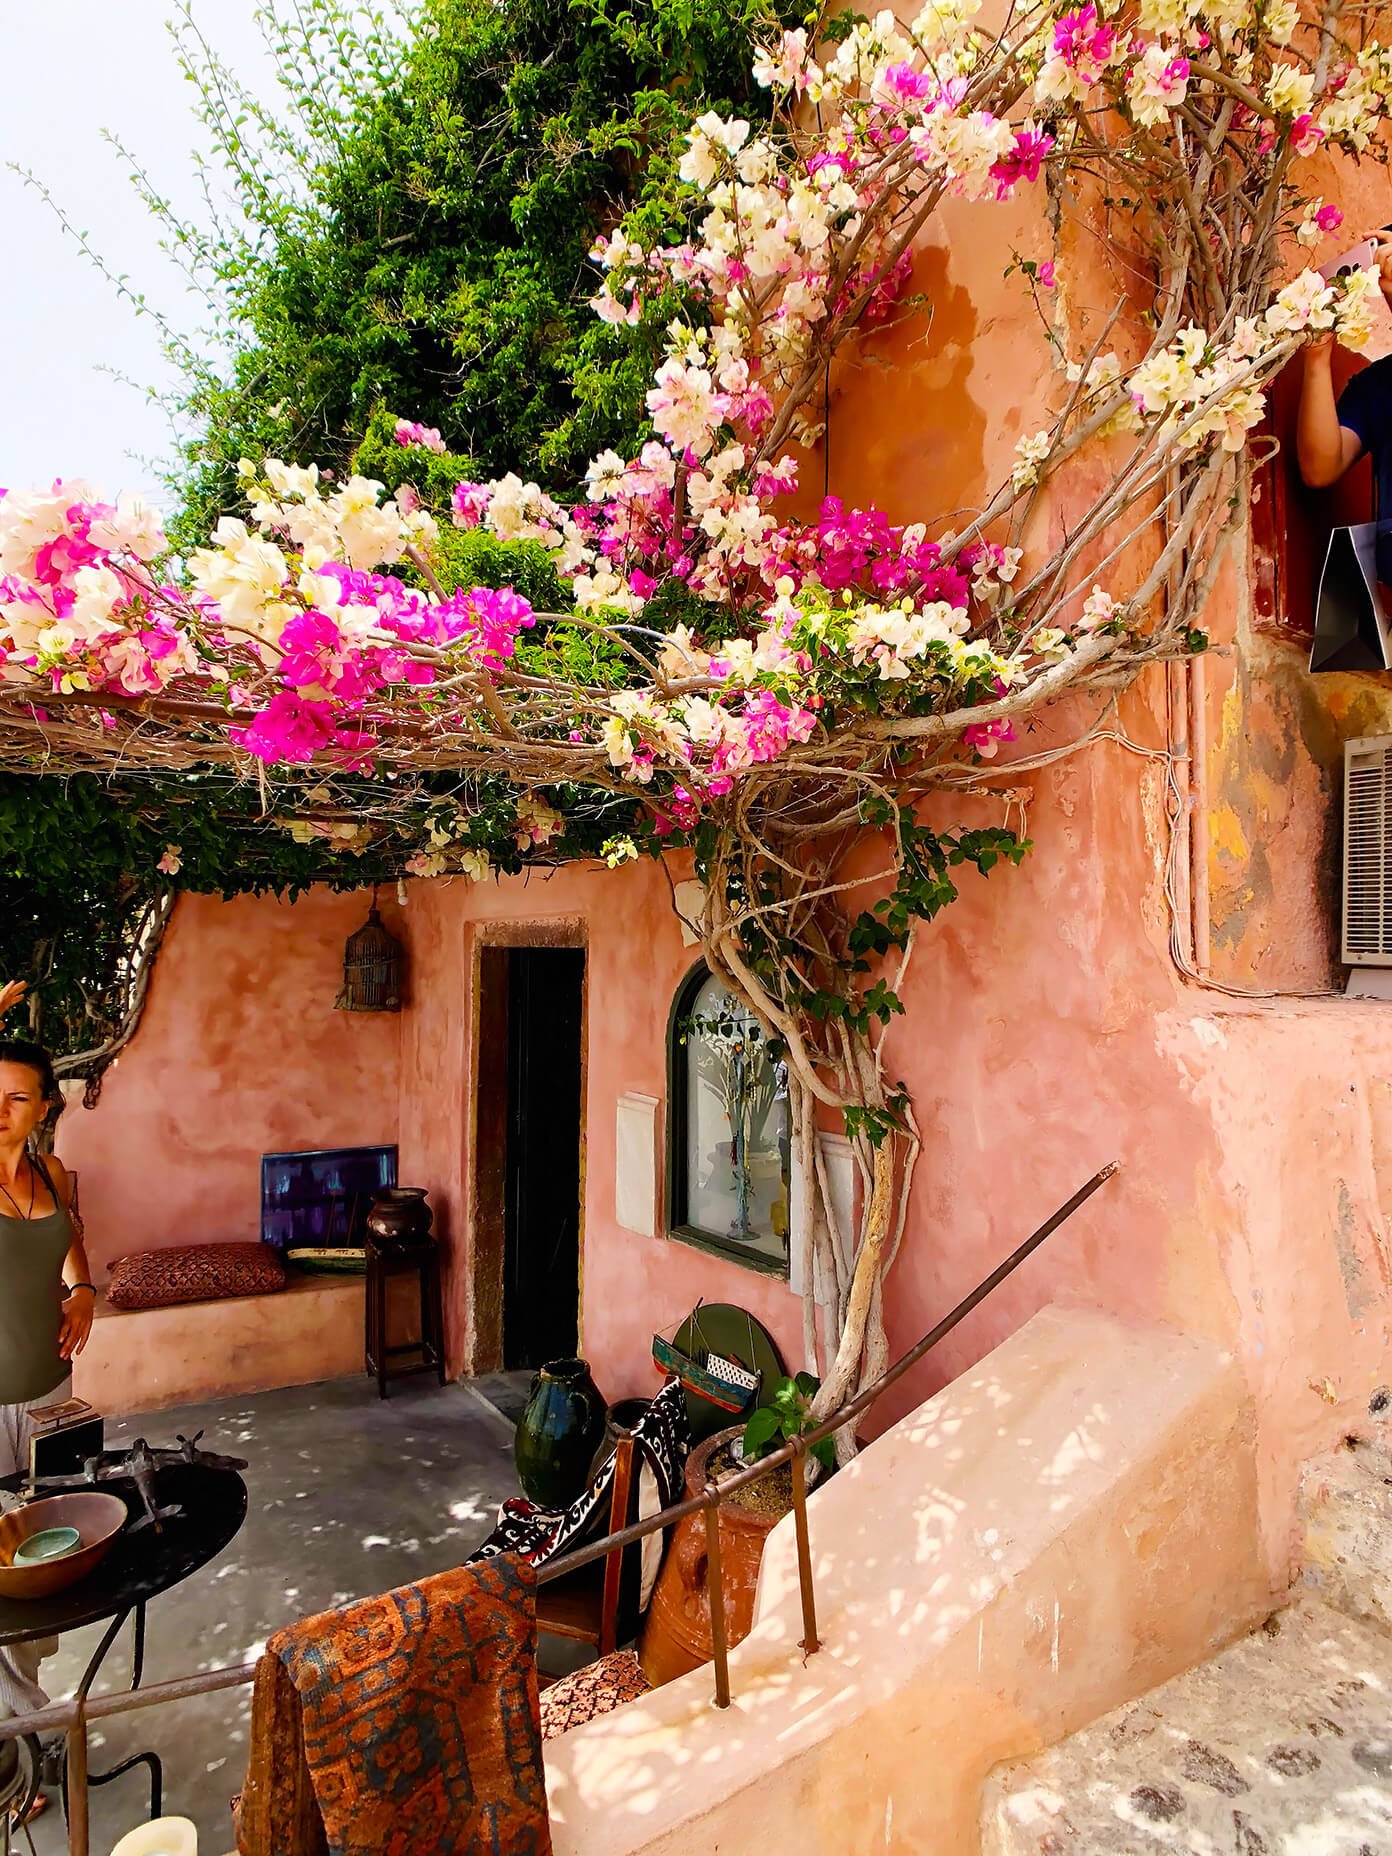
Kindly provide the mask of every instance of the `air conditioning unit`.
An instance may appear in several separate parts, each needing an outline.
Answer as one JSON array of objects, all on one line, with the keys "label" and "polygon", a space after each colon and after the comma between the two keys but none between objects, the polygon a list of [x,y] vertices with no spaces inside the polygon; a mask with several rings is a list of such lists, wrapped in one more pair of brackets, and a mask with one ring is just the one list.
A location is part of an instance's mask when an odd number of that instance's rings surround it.
[{"label": "air conditioning unit", "polygon": [[1343,961],[1355,968],[1392,968],[1392,736],[1353,739],[1345,743],[1342,950]]}]

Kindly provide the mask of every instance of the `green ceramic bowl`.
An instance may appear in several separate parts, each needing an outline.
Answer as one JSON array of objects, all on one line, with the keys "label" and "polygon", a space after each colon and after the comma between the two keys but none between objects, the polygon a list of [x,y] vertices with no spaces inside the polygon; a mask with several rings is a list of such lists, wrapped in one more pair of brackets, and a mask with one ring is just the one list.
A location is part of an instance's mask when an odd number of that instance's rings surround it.
[{"label": "green ceramic bowl", "polygon": [[80,1544],[81,1537],[78,1530],[72,1527],[50,1527],[33,1534],[16,1549],[13,1559],[15,1565],[33,1566],[62,1558],[76,1550]]}]

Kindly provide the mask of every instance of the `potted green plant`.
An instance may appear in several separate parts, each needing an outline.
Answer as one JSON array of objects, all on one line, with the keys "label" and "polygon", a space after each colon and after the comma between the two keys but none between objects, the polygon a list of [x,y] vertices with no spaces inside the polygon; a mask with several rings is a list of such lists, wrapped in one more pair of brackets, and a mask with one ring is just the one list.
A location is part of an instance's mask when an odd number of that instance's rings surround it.
[{"label": "potted green plant", "polygon": [[[821,1383],[813,1374],[801,1372],[794,1376],[786,1376],[778,1382],[768,1403],[758,1407],[747,1420],[741,1441],[740,1454],[744,1463],[752,1463],[815,1428],[816,1421],[812,1413],[812,1401]],[[807,1454],[828,1472],[834,1465],[834,1449],[830,1438],[824,1438],[811,1446]]]}]

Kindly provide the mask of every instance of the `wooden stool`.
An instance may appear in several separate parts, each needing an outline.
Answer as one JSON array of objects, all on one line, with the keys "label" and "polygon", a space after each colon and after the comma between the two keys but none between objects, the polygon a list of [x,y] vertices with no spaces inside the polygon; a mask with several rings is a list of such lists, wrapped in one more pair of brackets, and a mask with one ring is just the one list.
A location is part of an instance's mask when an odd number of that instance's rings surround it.
[{"label": "wooden stool", "polygon": [[[366,1244],[365,1371],[377,1379],[380,1398],[386,1398],[388,1380],[434,1370],[441,1385],[445,1383],[442,1305],[438,1246],[433,1239],[405,1246],[384,1244],[369,1232]],[[420,1341],[393,1345],[388,1338],[388,1284],[390,1277],[413,1272],[418,1273],[420,1310]],[[396,1366],[390,1362],[401,1356],[417,1356]]]}]

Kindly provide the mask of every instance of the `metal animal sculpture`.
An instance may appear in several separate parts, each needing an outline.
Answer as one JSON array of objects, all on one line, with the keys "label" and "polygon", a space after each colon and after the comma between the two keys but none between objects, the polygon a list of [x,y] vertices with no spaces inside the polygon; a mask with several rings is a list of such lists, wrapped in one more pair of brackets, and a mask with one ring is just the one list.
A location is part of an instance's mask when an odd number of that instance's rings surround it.
[{"label": "metal animal sculpture", "polygon": [[177,1503],[159,1505],[156,1492],[156,1477],[165,1466],[185,1464],[237,1471],[247,1469],[247,1460],[199,1450],[200,1430],[191,1440],[178,1433],[178,1448],[150,1447],[144,1438],[137,1438],[130,1450],[123,1452],[108,1450],[87,1459],[81,1471],[37,1478],[33,1486],[36,1494],[117,1482],[133,1482],[145,1512],[132,1528],[132,1533],[152,1524],[158,1531],[164,1521],[181,1515],[184,1509]]}]

